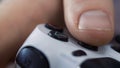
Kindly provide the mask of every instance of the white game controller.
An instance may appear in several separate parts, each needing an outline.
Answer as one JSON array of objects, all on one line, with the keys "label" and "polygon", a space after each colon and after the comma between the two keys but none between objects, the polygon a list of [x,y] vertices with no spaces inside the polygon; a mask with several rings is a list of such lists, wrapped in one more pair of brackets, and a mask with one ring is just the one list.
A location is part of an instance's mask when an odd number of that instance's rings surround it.
[{"label": "white game controller", "polygon": [[111,43],[107,45],[99,47],[90,46],[82,42],[79,42],[66,33],[65,29],[62,33],[62,29],[58,29],[51,26],[52,25],[44,24],[40,24],[42,25],[38,25],[28,38],[23,45],[19,50],[16,57],[16,68],[120,68],[120,55],[119,50],[120,50],[113,46],[113,43]]}]

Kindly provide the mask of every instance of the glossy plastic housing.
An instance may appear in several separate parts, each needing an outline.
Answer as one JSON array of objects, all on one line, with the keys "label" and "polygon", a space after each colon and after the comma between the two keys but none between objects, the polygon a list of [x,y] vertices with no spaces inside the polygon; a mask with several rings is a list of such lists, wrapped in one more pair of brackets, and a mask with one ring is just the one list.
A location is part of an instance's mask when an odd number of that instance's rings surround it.
[{"label": "glossy plastic housing", "polygon": [[[18,55],[23,48],[27,47],[31,47],[35,48],[39,51],[44,54],[47,59],[47,60],[49,64],[49,68],[82,68],[80,67],[83,62],[89,59],[100,58],[109,57],[107,58],[112,58],[118,61],[119,63],[120,59],[120,53],[119,53],[111,48],[112,43],[108,44],[109,45],[102,46],[98,48],[98,51],[94,51],[83,47],[77,43],[79,41],[77,41],[70,36],[68,34],[68,42],[61,41],[53,38],[48,35],[48,33],[52,30],[47,29],[44,24],[40,24],[42,25],[38,25],[27,39],[20,49],[19,49],[18,53],[16,57],[18,57]],[[73,53],[74,52],[79,50],[83,51],[87,54],[86,55],[74,56]],[[15,67],[17,68],[21,68],[16,62],[16,66],[17,64],[18,66]],[[28,68],[30,68],[29,66]]]}]

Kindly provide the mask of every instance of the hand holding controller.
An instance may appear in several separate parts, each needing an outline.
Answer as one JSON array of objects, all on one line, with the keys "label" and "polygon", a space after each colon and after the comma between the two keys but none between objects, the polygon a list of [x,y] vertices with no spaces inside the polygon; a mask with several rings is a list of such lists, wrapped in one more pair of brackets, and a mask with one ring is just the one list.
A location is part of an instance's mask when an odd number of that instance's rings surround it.
[{"label": "hand holding controller", "polygon": [[[16,57],[17,68],[120,68],[120,49],[116,49],[116,46],[113,46],[114,43],[111,43],[105,46],[98,47],[90,46],[89,45],[82,42],[79,42],[73,38],[69,35],[67,35],[66,31],[61,30],[63,29],[58,29],[51,26],[47,24],[40,24],[42,25],[38,25],[36,28],[28,38],[18,52],[17,56]],[[119,46],[118,48],[120,48]]]}]

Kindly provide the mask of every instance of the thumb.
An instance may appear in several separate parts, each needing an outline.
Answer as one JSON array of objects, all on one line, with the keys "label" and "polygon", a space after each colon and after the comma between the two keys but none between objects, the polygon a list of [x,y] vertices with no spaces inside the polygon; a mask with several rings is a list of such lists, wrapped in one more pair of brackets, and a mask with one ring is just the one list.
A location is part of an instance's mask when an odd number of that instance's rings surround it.
[{"label": "thumb", "polygon": [[68,29],[73,36],[79,40],[83,42],[94,46],[98,46],[103,45],[107,43],[112,39],[114,32],[114,19],[113,8],[113,4],[112,0],[64,0],[64,9],[66,25],[67,25]]}]

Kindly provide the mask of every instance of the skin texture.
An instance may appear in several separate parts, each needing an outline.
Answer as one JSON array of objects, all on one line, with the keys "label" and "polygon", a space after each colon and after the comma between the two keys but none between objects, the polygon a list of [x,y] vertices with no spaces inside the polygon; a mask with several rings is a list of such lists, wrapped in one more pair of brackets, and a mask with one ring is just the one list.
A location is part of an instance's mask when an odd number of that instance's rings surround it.
[{"label": "skin texture", "polygon": [[[64,8],[65,16],[66,24],[70,32],[73,36],[79,40],[94,46],[97,46],[104,45],[109,42],[112,38],[114,34],[114,20],[113,7],[112,0],[92,0],[94,1],[88,0],[64,0]],[[80,21],[79,18],[80,17],[86,12],[91,11],[97,11],[95,10],[99,11],[98,10],[106,13],[110,21],[109,23],[111,24],[107,27],[111,27],[110,28],[110,30],[103,30],[105,29],[101,30],[102,29],[98,30],[97,31],[97,27],[95,28],[94,28],[95,27],[95,24],[91,24],[93,27],[94,29],[80,29],[78,28],[79,22]],[[91,23],[89,19],[88,21],[89,18],[85,20],[87,26],[90,22]],[[103,20],[97,20],[100,22],[96,24],[98,24],[101,22],[103,22]],[[94,20],[95,19],[92,19],[92,23]],[[103,28],[103,26],[100,27]],[[108,26],[104,26],[106,27]]]},{"label": "skin texture", "polygon": [[[24,41],[32,31],[35,27],[37,25],[43,23],[50,23],[56,26],[61,28],[64,24],[64,19],[65,17],[65,22],[67,26],[68,29],[73,36],[79,40],[92,45],[97,46],[103,45],[108,43],[112,38],[114,33],[114,18],[112,0],[92,0],[94,1],[88,0],[63,0],[65,1],[59,0],[49,0],[49,3],[48,0],[4,0],[0,5],[0,62],[0,68],[5,68],[5,67],[10,61],[14,59],[15,56],[17,51]],[[112,30],[108,31],[90,30],[84,30],[86,29],[80,30],[78,28],[79,17],[81,17],[81,14],[89,10],[97,10],[95,9],[103,11],[107,14],[109,19],[110,19],[111,24],[110,29]],[[64,9],[64,15],[63,12],[63,7]],[[53,23],[56,22],[58,23]],[[97,40],[99,41],[96,41]]]},{"label": "skin texture", "polygon": [[[0,64],[0,68],[4,68],[8,62],[9,62],[14,59],[15,56],[17,51],[27,37],[35,27],[37,25],[41,23],[52,22],[56,22],[57,19],[60,22],[62,22],[60,17],[57,18],[59,11],[60,13],[61,7],[61,1],[51,0],[52,5],[51,5],[46,1],[48,0],[7,0],[3,1],[0,5],[0,62],[1,60]],[[51,8],[49,7],[50,5],[51,7]],[[46,9],[43,9],[44,8]]]}]

